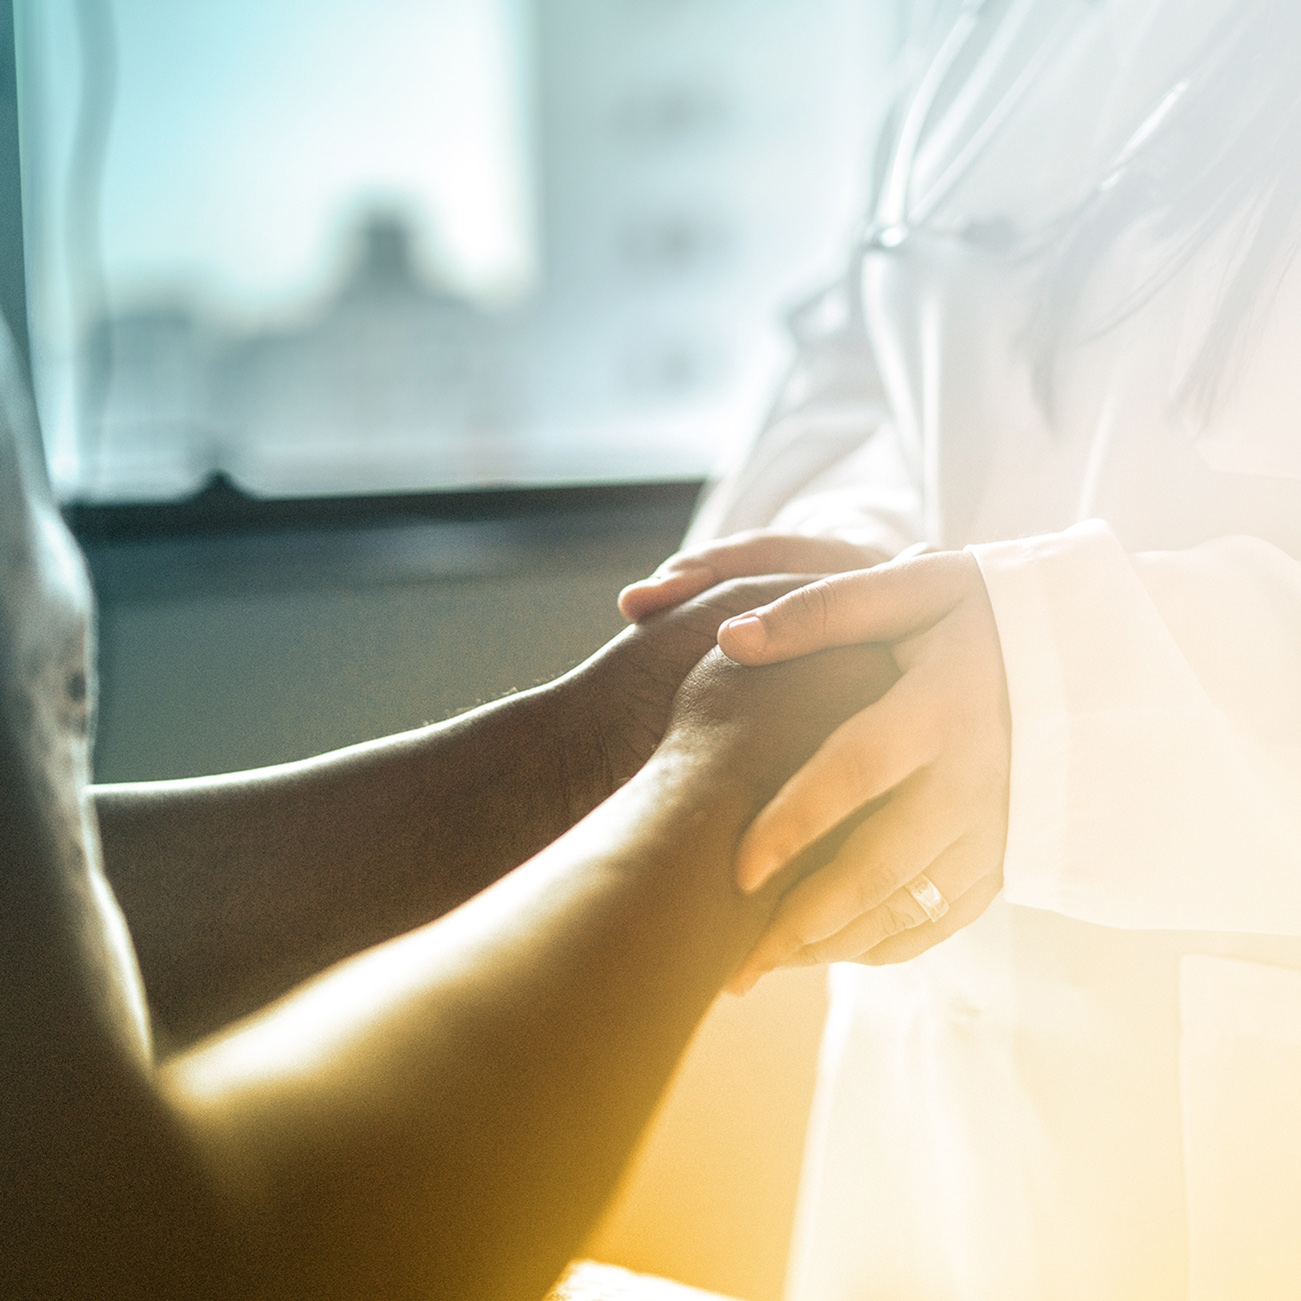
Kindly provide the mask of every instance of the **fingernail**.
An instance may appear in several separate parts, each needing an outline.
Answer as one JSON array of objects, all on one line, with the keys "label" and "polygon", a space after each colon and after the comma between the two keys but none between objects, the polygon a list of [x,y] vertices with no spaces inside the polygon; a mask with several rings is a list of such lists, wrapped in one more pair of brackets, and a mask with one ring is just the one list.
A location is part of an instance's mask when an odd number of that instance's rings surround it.
[{"label": "fingernail", "polygon": [[763,621],[755,615],[747,614],[726,621],[720,630],[726,630],[728,637],[734,641],[736,649],[749,654],[759,654],[764,648],[767,641],[767,633]]}]

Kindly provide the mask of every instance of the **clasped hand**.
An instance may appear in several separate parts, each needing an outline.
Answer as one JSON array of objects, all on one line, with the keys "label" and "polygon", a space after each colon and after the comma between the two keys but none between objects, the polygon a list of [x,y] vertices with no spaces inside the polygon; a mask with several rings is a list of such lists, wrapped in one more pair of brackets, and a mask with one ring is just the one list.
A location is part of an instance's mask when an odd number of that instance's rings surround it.
[{"label": "clasped hand", "polygon": [[[914,956],[978,917],[1000,888],[1008,817],[1010,714],[1000,643],[988,596],[975,559],[966,552],[940,552],[824,577],[721,624],[717,643],[730,658],[744,665],[768,664],[855,641],[887,643],[901,675],[888,692],[837,728],[759,814],[742,840],[736,863],[737,883],[746,892],[759,889],[795,856],[834,830],[854,826],[827,864],[786,893],[768,928],[736,974],[730,987],[741,993],[773,967],[850,960],[892,962]],[[682,596],[703,574],[722,578],[756,568],[842,568],[855,549],[840,541],[752,534],[679,556],[623,597],[624,612],[639,617]],[[910,889],[923,873],[944,897],[949,911],[933,921]]]}]

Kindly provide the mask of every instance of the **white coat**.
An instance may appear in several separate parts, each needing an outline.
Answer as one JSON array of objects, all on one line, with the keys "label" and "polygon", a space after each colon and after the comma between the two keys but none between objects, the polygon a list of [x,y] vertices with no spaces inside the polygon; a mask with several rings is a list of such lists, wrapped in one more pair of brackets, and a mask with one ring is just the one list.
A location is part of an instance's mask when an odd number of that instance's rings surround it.
[{"label": "white coat", "polygon": [[[1157,120],[1184,67],[1233,0],[1013,0],[1003,5],[944,5],[902,102],[866,239],[845,285],[816,299],[793,320],[802,355],[770,421],[705,503],[691,540],[757,526],[855,537],[892,553],[917,540],[973,549],[991,593],[1013,712],[1010,817],[1003,894],[978,922],[909,965],[835,968],[789,1283],[791,1301],[1254,1298],[1301,1296],[1301,272],[1294,262],[1223,400],[1199,418],[1172,398],[1211,316],[1231,239],[1212,241],[1141,309],[1062,353],[1051,418],[1033,390],[1025,326],[1040,270],[1001,252],[985,233],[1043,225],[1102,182],[1138,129]],[[1142,242],[1128,241],[1099,266],[1085,306],[1104,316],[1144,272]]]}]

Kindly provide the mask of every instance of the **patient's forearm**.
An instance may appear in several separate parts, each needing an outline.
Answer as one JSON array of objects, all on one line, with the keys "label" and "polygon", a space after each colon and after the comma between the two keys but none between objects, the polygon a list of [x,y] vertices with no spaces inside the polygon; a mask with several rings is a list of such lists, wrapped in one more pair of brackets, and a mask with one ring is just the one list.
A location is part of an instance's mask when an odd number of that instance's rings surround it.
[{"label": "patient's forearm", "polygon": [[896,675],[888,652],[850,648],[768,668],[744,671],[713,655],[684,687],[668,738],[640,774],[553,845],[453,914],[350,960],[253,1019],[169,1062],[160,1075],[165,1094],[249,1221],[248,1258],[269,1272],[263,1289],[275,1298],[335,1296],[537,1298],[587,1234],[686,1042],[710,1001],[765,924],[788,877],[746,897],[734,887],[731,861],[743,826],[835,725],[883,692]]},{"label": "patient's forearm", "polygon": [[609,792],[599,736],[569,683],[514,696],[445,724],[279,768],[195,781],[94,788],[107,870],[129,921],[162,1041],[185,1042],[251,1011],[334,962],[440,916],[549,843]]},{"label": "patient's forearm", "polygon": [[771,897],[745,899],[730,884],[731,852],[754,803],[714,773],[702,777],[686,763],[655,764],[560,841],[459,912],[350,961],[242,1028],[173,1061],[166,1070],[172,1095],[241,1198],[257,1189],[259,1203],[278,1208],[271,1223],[257,1222],[251,1250],[274,1275],[271,1295],[537,1298],[582,1242],[689,1036],[722,982],[757,936],[771,908]]},{"label": "patient's forearm", "polygon": [[478,709],[447,723],[302,763],[215,779],[95,789],[108,876],[128,918],[163,1044],[187,1042],[267,1002],[329,964],[440,916],[552,841],[632,774],[658,743],[681,679],[713,645],[719,621],[790,589],[795,579],[769,579],[726,584],[662,617],[624,631],[580,667],[551,684]]}]

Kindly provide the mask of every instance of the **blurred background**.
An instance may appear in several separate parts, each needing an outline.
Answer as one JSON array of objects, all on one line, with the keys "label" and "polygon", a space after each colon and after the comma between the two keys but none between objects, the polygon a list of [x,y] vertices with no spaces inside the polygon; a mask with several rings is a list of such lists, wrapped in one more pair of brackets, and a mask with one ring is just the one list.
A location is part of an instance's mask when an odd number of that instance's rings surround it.
[{"label": "blurred background", "polygon": [[58,494],[84,502],[178,499],[220,475],[247,493],[278,496],[697,478],[756,421],[781,355],[780,314],[815,279],[832,275],[863,198],[869,130],[881,106],[898,0],[93,0],[19,0],[16,11],[31,330],[39,402]]}]

